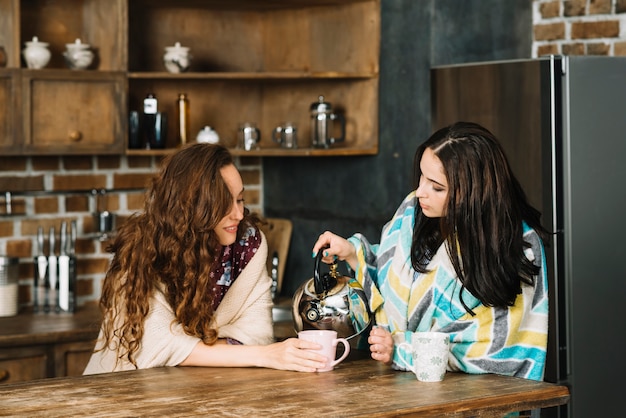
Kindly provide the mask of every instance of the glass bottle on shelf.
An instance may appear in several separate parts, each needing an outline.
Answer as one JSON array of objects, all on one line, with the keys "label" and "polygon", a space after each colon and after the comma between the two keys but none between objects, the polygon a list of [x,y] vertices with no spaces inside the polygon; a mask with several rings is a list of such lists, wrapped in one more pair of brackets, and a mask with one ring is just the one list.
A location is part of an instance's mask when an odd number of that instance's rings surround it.
[{"label": "glass bottle on shelf", "polygon": [[176,104],[177,110],[177,140],[180,145],[184,145],[188,142],[189,138],[190,110],[190,105],[189,100],[186,93],[180,93]]}]

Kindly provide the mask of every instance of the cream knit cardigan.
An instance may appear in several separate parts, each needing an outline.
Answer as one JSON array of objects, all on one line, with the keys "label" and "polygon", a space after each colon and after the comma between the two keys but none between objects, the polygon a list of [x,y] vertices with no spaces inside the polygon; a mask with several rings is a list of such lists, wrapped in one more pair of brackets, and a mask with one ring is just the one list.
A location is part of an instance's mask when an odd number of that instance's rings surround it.
[{"label": "cream knit cardigan", "polygon": [[[267,272],[266,263],[268,249],[265,236],[262,235],[261,245],[246,267],[232,284],[216,311],[215,320],[219,338],[233,338],[247,345],[265,345],[274,342],[271,311],[273,305],[271,297],[271,280]],[[176,321],[173,311],[161,290],[156,290],[151,300],[150,311],[144,322],[144,334],[140,349],[135,355],[138,369],[166,366],[176,366],[186,359],[197,344],[202,342],[199,338],[185,334],[182,325]],[[104,349],[93,353],[83,374],[92,374],[136,369],[131,363],[122,359],[116,362],[117,357],[116,344],[110,344]],[[96,348],[101,348],[104,343],[101,329]]]}]

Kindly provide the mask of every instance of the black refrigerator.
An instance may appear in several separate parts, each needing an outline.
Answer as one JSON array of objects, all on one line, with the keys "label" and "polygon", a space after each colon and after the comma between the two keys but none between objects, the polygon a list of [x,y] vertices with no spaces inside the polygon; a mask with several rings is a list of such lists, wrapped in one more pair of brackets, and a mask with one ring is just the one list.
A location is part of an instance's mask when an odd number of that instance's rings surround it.
[{"label": "black refrigerator", "polygon": [[567,406],[543,411],[542,416],[569,417],[609,417],[624,416],[624,379],[626,372],[626,185],[626,57],[590,57],[548,56],[534,59],[475,63],[435,67],[431,69],[432,130],[460,120],[478,122],[492,131],[502,142],[512,167],[533,205],[541,210],[544,226],[555,234],[546,249],[550,279],[550,318],[548,357],[545,380],[565,384],[570,387],[571,399]]}]

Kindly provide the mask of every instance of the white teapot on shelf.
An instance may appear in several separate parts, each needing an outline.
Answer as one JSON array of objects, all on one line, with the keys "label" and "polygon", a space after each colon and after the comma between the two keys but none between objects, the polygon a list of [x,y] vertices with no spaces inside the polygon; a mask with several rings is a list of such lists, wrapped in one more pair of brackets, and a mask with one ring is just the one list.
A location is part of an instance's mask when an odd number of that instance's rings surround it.
[{"label": "white teapot on shelf", "polygon": [[49,44],[44,42],[40,42],[35,35],[30,42],[25,42],[26,47],[22,51],[24,59],[29,69],[41,69],[45,67],[48,63],[50,59],[51,54],[48,48]]},{"label": "white teapot on shelf", "polygon": [[196,139],[196,142],[201,143],[206,143],[215,144],[219,142],[219,136],[216,131],[209,126],[206,126],[198,132]]},{"label": "white teapot on shelf", "polygon": [[192,58],[189,52],[190,47],[184,47],[177,41],[174,46],[165,47],[165,52],[163,58],[166,69],[171,73],[178,73],[185,72],[189,67],[191,59]]},{"label": "white teapot on shelf", "polygon": [[79,38],[74,43],[66,44],[66,50],[63,54],[67,65],[70,69],[83,70],[88,68],[92,63],[94,56],[89,44],[83,44]]}]

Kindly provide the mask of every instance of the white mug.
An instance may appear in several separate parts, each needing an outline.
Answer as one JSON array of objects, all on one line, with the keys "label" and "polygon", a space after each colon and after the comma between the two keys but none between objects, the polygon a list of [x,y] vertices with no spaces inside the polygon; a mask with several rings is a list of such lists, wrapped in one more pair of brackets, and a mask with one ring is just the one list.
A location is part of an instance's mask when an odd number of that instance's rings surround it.
[{"label": "white mug", "polygon": [[411,343],[405,342],[398,345],[411,354],[413,361],[413,366],[407,364],[405,360],[400,357],[400,362],[414,373],[417,379],[423,382],[435,382],[442,381],[445,375],[448,359],[450,342],[449,338],[449,334],[438,332],[414,332]]},{"label": "white mug", "polygon": [[[298,332],[298,338],[304,340],[314,342],[322,346],[322,348],[318,350],[310,350],[323,355],[328,359],[326,368],[316,369],[319,372],[324,372],[333,370],[335,366],[345,359],[348,355],[350,351],[350,346],[348,342],[345,338],[337,338],[337,332],[333,330],[307,330]],[[335,360],[338,342],[344,345],[344,353],[337,359]]]}]

